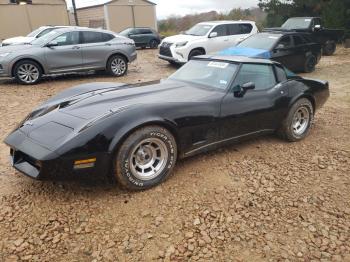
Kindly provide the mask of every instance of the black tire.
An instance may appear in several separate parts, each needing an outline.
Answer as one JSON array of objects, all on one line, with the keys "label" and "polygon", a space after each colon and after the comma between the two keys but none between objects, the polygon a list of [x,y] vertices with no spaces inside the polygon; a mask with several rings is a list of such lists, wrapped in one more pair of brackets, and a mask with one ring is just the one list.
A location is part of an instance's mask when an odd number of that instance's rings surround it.
[{"label": "black tire", "polygon": [[[177,160],[177,147],[176,142],[172,134],[164,128],[159,126],[149,126],[140,129],[131,134],[123,143],[116,154],[114,163],[115,167],[114,172],[117,180],[122,187],[129,190],[143,190],[148,189],[157,185],[164,181],[172,172]],[[158,146],[157,150],[153,149]]]},{"label": "black tire", "polygon": [[194,49],[196,50],[192,50],[189,55],[188,60],[188,61],[192,59],[190,58],[197,56],[203,55],[206,53],[202,50],[200,49]]},{"label": "black tire", "polygon": [[128,62],[126,58],[124,56],[120,55],[112,55],[114,56],[110,57],[107,63],[107,70],[105,71],[109,72],[107,73],[113,76],[120,77],[126,75],[128,70]]},{"label": "black tire", "polygon": [[149,47],[152,49],[157,49],[159,44],[157,40],[153,39],[152,39],[149,44]]},{"label": "black tire", "polygon": [[326,56],[330,56],[334,54],[336,50],[336,43],[333,41],[327,41],[324,46],[323,49],[323,54]]},{"label": "black tire", "polygon": [[[296,142],[301,140],[308,136],[314,120],[314,111],[311,101],[305,98],[300,99],[291,107],[287,116],[282,123],[278,131],[279,136],[284,139],[290,142]],[[299,122],[301,128],[304,123],[304,127],[297,132],[298,129],[294,128],[295,124],[297,124],[297,114],[300,112],[304,112],[307,114],[308,120],[307,122]]]},{"label": "black tire", "polygon": [[[20,61],[16,64],[13,73],[14,71],[14,76],[19,84],[26,85],[34,85],[41,81],[43,72],[41,67],[37,62],[30,60],[24,60]],[[28,78],[26,76],[27,74]]]},{"label": "black tire", "polygon": [[315,71],[315,69],[317,62],[317,57],[315,55],[311,54],[310,54],[306,57],[303,70],[306,73],[310,73],[314,71]]}]

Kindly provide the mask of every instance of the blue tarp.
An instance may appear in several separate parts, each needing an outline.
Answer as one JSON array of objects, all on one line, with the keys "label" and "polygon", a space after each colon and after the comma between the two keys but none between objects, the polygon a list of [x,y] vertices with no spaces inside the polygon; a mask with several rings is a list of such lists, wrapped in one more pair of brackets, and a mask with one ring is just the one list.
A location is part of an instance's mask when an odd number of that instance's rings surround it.
[{"label": "blue tarp", "polygon": [[267,50],[261,49],[234,47],[230,47],[232,48],[229,48],[219,52],[218,54],[220,55],[235,56],[244,56],[254,58],[259,58],[270,59],[271,57],[271,52]]}]

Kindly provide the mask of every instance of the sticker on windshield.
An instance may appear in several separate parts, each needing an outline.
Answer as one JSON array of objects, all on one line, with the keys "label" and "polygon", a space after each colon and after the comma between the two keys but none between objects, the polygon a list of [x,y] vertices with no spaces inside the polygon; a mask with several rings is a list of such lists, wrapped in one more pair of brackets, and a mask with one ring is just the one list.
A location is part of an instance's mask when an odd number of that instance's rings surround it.
[{"label": "sticker on windshield", "polygon": [[270,36],[267,38],[274,39],[278,39],[278,37],[274,36]]},{"label": "sticker on windshield", "polygon": [[225,80],[220,80],[220,84],[223,85],[227,85],[227,81]]},{"label": "sticker on windshield", "polygon": [[312,20],[310,19],[305,19],[305,22],[310,22]]},{"label": "sticker on windshield", "polygon": [[229,63],[217,62],[210,62],[209,64],[208,62],[208,67],[212,67],[219,68],[223,69],[228,67]]}]

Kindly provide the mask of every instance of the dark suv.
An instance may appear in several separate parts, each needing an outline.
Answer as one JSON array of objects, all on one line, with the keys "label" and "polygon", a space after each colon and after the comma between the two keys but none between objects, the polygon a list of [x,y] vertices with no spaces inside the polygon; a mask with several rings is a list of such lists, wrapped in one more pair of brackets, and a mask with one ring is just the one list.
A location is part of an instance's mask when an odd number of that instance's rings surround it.
[{"label": "dark suv", "polygon": [[119,33],[119,34],[126,37],[133,39],[137,47],[141,47],[144,48],[149,47],[153,49],[157,48],[161,41],[160,36],[154,29],[148,28],[128,28]]}]

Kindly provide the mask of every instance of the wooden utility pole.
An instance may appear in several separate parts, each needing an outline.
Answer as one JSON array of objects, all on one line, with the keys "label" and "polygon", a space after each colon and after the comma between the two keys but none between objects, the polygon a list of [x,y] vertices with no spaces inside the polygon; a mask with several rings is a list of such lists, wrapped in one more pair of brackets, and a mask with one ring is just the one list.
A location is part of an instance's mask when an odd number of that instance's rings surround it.
[{"label": "wooden utility pole", "polygon": [[72,0],[72,4],[73,8],[74,16],[76,26],[79,26],[79,23],[77,13],[76,5],[75,0]]}]

